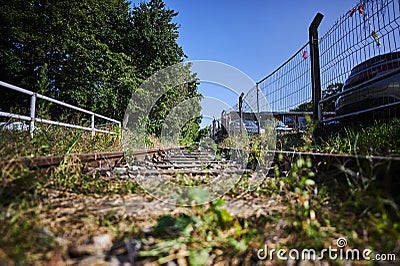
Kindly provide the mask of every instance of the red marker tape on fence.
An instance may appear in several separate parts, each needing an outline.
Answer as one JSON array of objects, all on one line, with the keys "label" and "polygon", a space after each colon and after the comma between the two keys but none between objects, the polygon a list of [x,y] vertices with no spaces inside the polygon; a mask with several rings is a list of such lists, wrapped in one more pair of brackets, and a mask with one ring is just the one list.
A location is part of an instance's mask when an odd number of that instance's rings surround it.
[{"label": "red marker tape on fence", "polygon": [[352,17],[356,10],[356,8],[354,8],[350,10],[349,13],[350,17]]},{"label": "red marker tape on fence", "polygon": [[364,7],[365,6],[361,5],[359,7],[358,5],[358,10],[360,14],[364,14],[365,12],[364,11]]},{"label": "red marker tape on fence", "polygon": [[308,59],[307,52],[304,48],[302,56],[304,60],[305,59],[306,61],[307,57]]}]

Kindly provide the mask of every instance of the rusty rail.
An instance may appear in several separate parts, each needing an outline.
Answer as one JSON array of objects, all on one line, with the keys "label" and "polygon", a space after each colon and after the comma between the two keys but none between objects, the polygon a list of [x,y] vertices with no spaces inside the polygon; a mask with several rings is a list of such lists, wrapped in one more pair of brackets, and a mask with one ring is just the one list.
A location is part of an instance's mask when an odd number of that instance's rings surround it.
[{"label": "rusty rail", "polygon": [[[100,166],[103,164],[114,165],[119,161],[123,160],[124,156],[124,152],[119,151],[117,152],[103,152],[83,154],[76,154],[62,155],[48,156],[26,157],[22,157],[14,159],[4,160],[0,160],[0,168],[8,167],[17,165],[26,167],[30,169],[46,168],[53,167],[60,165],[63,161],[70,158],[71,159],[86,165],[95,166]],[[139,160],[143,159],[147,156],[151,156],[160,152],[168,149],[163,150],[159,149],[147,149],[143,150],[139,150],[131,154]]]},{"label": "rusty rail", "polygon": [[[86,165],[96,166],[100,166],[103,164],[114,165],[118,162],[122,161],[124,157],[124,153],[121,151],[116,152],[103,152],[83,154],[74,154],[64,155],[48,156],[26,157],[22,157],[14,159],[4,160],[0,160],[0,168],[8,167],[17,165],[26,167],[30,169],[45,168],[57,166],[67,159],[71,159]],[[309,156],[315,160],[322,161],[329,159],[333,159],[342,162],[350,160],[355,161],[368,161],[377,162],[390,161],[396,164],[400,164],[400,156],[366,156],[358,155],[340,154],[294,151],[275,151],[271,150],[270,153],[274,154],[274,158],[277,160],[279,153],[287,159],[291,158],[304,157]],[[164,152],[175,149],[182,149],[182,147],[176,147],[178,148],[158,149],[159,148],[139,150],[132,153],[131,156],[134,156],[138,160],[143,160],[146,156],[149,157]]]}]

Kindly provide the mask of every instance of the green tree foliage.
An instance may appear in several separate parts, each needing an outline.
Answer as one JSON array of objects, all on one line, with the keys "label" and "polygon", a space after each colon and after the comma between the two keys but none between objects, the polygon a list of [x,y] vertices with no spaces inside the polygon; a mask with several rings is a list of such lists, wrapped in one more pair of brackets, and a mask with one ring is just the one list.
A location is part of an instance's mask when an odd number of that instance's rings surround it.
[{"label": "green tree foliage", "polygon": [[[340,92],[343,86],[343,83],[335,83],[328,85],[326,89],[322,90],[322,97],[323,99],[334,95]],[[313,104],[311,100],[310,102],[306,102],[293,109],[289,110],[292,111],[312,111]],[[323,107],[323,111],[335,111],[335,98],[333,98],[327,102],[324,103]]]},{"label": "green tree foliage", "polygon": [[185,55],[182,48],[177,43],[177,39],[179,35],[178,28],[180,27],[175,23],[173,23],[173,18],[179,14],[172,10],[167,9],[162,0],[152,0],[148,3],[142,2],[133,8],[132,15],[133,23],[133,27],[131,47],[133,51],[133,58],[136,67],[142,78],[147,78],[156,71],[180,62],[184,59]]},{"label": "green tree foliage", "polygon": [[297,107],[293,109],[289,110],[292,111],[297,112],[295,111],[303,112],[307,112],[312,111],[312,102],[310,101],[311,102],[306,102],[301,104]]},{"label": "green tree foliage", "polygon": [[[141,78],[146,79],[155,72],[163,69],[169,66],[182,62],[185,57],[182,47],[177,44],[178,32],[178,25],[173,23],[173,19],[178,13],[172,10],[167,9],[162,0],[152,0],[147,3],[143,2],[133,8],[133,39],[132,43],[133,55],[132,53],[133,60],[136,64],[136,69]],[[164,127],[173,127],[181,124],[182,117],[182,113],[170,112],[183,102],[192,98],[196,98],[200,101],[200,96],[197,92],[197,84],[195,81],[169,87],[170,79],[175,79],[179,76],[187,77],[185,79],[196,80],[195,75],[190,73],[190,64],[173,67],[174,71],[169,75],[168,71],[164,71],[162,80],[160,85],[169,89],[156,101],[147,120],[148,133],[153,135],[160,136]],[[190,131],[182,130],[182,137],[186,139],[194,134],[192,132],[194,128],[198,129],[199,119],[191,119],[183,126]],[[200,106],[198,101],[195,105],[192,100],[191,110],[197,110],[197,114],[194,118],[200,116]],[[147,91],[150,97],[157,94],[152,91]],[[193,112],[184,112],[189,113],[193,115]],[[180,71],[181,75],[177,75]],[[171,113],[172,117],[168,117]],[[168,120],[167,124],[164,122]]]},{"label": "green tree foliage", "polygon": [[[55,0],[20,0],[2,1],[0,12],[1,21],[0,52],[0,79],[65,101],[80,106],[118,118],[122,116],[123,104],[127,102],[122,99],[131,94],[137,83],[133,67],[127,48],[128,44],[125,40],[129,35],[130,20],[128,3],[122,0],[93,0],[77,1]],[[44,79],[48,80],[46,86],[39,86],[38,80]]]},{"label": "green tree foliage", "polygon": [[[151,0],[132,7],[126,0],[83,0],[79,1],[59,0],[0,0],[0,80],[35,91],[96,112],[118,119],[122,119],[128,102],[141,83],[157,71],[176,63],[182,62],[185,56],[182,48],[177,43],[179,26],[172,20],[178,13],[172,10],[167,9],[162,0]],[[151,118],[156,120],[165,116],[178,101],[197,95],[197,86],[194,82],[188,89],[175,88],[161,98]],[[14,104],[8,96],[12,94],[2,88],[1,109],[6,109]],[[54,116],[59,114],[53,110]],[[149,131],[153,133],[158,133],[154,130]]]},{"label": "green tree foliage", "polygon": [[[337,94],[337,93],[341,92],[343,85],[343,83],[332,83],[334,84],[330,84],[326,89],[322,91],[322,98],[326,98]],[[324,111],[335,111],[335,98],[333,98],[324,103],[323,108]]]}]

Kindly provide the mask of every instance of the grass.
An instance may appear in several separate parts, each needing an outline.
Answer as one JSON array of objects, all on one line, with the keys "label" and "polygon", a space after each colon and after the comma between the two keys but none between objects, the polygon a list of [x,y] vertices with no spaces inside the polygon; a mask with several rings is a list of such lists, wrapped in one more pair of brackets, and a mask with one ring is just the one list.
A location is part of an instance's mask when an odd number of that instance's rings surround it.
[{"label": "grass", "polygon": [[384,156],[394,154],[400,154],[400,119],[395,119],[388,121],[374,121],[367,124],[336,125],[314,131],[315,127],[310,123],[304,135],[278,135],[277,148],[284,150],[305,150],[344,154],[373,155],[379,155]]},{"label": "grass", "polygon": [[149,248],[149,250],[140,251],[138,255],[141,257],[158,257],[158,263],[162,264],[168,261],[168,257],[171,253],[171,249],[175,249],[177,254],[181,254],[186,257],[191,265],[204,265],[210,258],[211,254],[225,252],[224,256],[236,256],[246,251],[248,244],[254,236],[255,230],[250,229],[246,221],[233,217],[223,208],[224,200],[219,199],[207,205],[194,207],[191,215],[180,214],[174,217],[169,215],[160,217],[153,231],[153,236],[157,238],[156,243]]},{"label": "grass", "polygon": [[[122,180],[104,177],[95,172],[91,174],[82,173],[83,164],[75,161],[69,155],[75,153],[84,153],[121,150],[118,135],[107,135],[97,133],[93,139],[90,132],[52,126],[40,125],[40,130],[35,133],[34,138],[30,137],[29,132],[1,130],[0,135],[0,155],[2,159],[10,159],[25,156],[67,155],[62,163],[58,167],[48,170],[32,170],[16,165],[4,166],[0,171],[1,176],[0,191],[0,229],[3,233],[0,239],[0,248],[9,260],[22,265],[39,264],[45,254],[55,249],[57,245],[53,238],[43,232],[43,228],[40,217],[43,210],[42,201],[53,198],[62,197],[72,193],[79,195],[108,195],[118,193],[124,194],[136,192],[137,184],[129,180]],[[0,261],[7,261],[5,257],[0,257]]]},{"label": "grass", "polygon": [[395,119],[390,121],[382,122],[376,121],[369,125],[358,125],[348,126],[341,128],[337,131],[333,131],[329,134],[325,134],[314,141],[322,150],[330,152],[369,155],[381,155],[400,154],[400,119]]},{"label": "grass", "polygon": [[30,137],[29,132],[23,131],[16,131],[0,130],[0,157],[3,159],[7,159],[16,158],[24,156],[41,156],[81,153],[86,153],[102,151],[120,151],[121,147],[119,139],[120,135],[108,135],[101,133],[97,133],[93,139],[91,136],[91,132],[48,125],[40,125],[40,131],[35,133],[33,138]]},{"label": "grass", "polygon": [[[389,190],[381,184],[381,177],[396,170],[390,165],[374,165],[371,161],[361,165],[320,164],[307,157],[295,159],[288,173],[275,168],[276,177],[266,179],[255,188],[245,174],[224,197],[210,203],[175,211],[157,217],[148,215],[144,221],[114,210],[98,214],[88,211],[91,202],[113,202],[107,199],[120,199],[126,196],[145,197],[144,193],[132,179],[96,172],[82,173],[79,162],[73,164],[67,156],[63,164],[49,172],[28,170],[23,168],[2,169],[2,181],[0,185],[0,231],[5,232],[0,238],[0,261],[4,252],[13,264],[40,265],[49,261],[58,253],[68,256],[57,237],[68,235],[77,243],[85,236],[105,233],[112,235],[114,244],[130,240],[140,241],[141,247],[135,260],[159,265],[170,262],[193,265],[216,264],[242,265],[257,264],[278,265],[286,263],[276,258],[260,261],[256,253],[266,245],[271,249],[303,249],[312,248],[318,250],[336,246],[335,240],[343,236],[348,240],[347,248],[370,249],[378,253],[396,253],[399,259],[400,233],[400,215],[396,193],[396,182],[389,184]],[[337,132],[316,136],[311,134],[312,129],[301,139],[285,136],[277,136],[284,147],[286,138],[290,138],[290,149],[317,150],[339,153],[388,154],[397,153],[400,122],[396,120],[386,123],[376,123],[366,127],[347,127]],[[117,149],[117,138],[102,136],[96,144],[83,132],[64,132],[55,130],[37,136],[33,142],[26,136],[9,136],[15,143],[9,143],[2,147],[2,153],[7,154],[16,147],[21,150],[9,156],[72,153],[84,151],[90,152]],[[248,149],[254,160],[260,162],[265,156],[263,149],[268,143],[256,138]],[[243,202],[237,207],[242,216],[230,214],[226,203]],[[176,181],[189,185],[197,185],[201,183],[179,175]],[[344,265],[343,261],[326,258],[333,265]],[[244,215],[247,208],[255,208],[254,212]],[[374,264],[360,260],[359,264]],[[394,136],[385,140],[380,140],[385,136]],[[73,203],[70,210],[64,206]],[[27,143],[26,147],[18,142]],[[62,144],[54,145],[59,140]]]},{"label": "grass", "polygon": [[[67,232],[80,223],[73,219],[80,213],[71,212],[72,223],[60,223],[53,228],[42,220],[46,212],[54,212],[57,208],[60,198],[66,205],[71,199],[79,198],[83,200],[88,197],[105,198],[115,195],[128,195],[141,191],[133,180],[124,178],[102,176],[98,173],[89,174],[81,172],[79,165],[72,167],[66,163],[50,172],[25,170],[14,171],[6,176],[2,174],[2,182],[0,186],[0,230],[5,233],[0,237],[0,247],[13,261],[23,265],[32,265],[37,260],[40,266],[43,262],[45,254],[57,250],[58,245],[54,237],[43,233],[44,229],[57,229],[59,234]],[[107,218],[94,217],[87,222],[92,226],[91,233],[99,232],[100,228],[112,227]],[[51,218],[56,219],[56,216]]]},{"label": "grass", "polygon": [[[205,263],[246,264],[265,263],[275,265],[283,263],[275,256],[272,260],[260,261],[256,254],[258,250],[266,245],[271,249],[300,250],[313,248],[317,252],[330,247],[337,248],[335,240],[344,236],[348,242],[347,248],[363,250],[367,248],[381,254],[398,254],[397,249],[400,244],[400,218],[397,206],[390,197],[380,190],[373,178],[364,175],[363,178],[370,178],[370,184],[366,187],[361,178],[348,180],[345,172],[340,173],[332,169],[324,172],[308,158],[298,158],[287,175],[282,175],[278,178],[267,178],[254,190],[248,190],[249,185],[247,177],[243,176],[236,186],[224,196],[228,201],[244,197],[249,202],[260,202],[262,208],[266,213],[258,215],[256,212],[245,218],[234,217],[225,209],[224,200],[217,200],[212,203],[192,208],[189,215],[185,214],[167,215],[158,219],[150,234],[155,241],[150,245],[144,247],[144,251],[139,252],[139,257],[143,259],[150,257],[159,264],[182,257],[191,265],[201,265]],[[343,265],[344,261],[331,259],[327,255],[324,260],[336,265]],[[264,205],[271,200],[277,204],[271,206]],[[338,182],[334,187],[330,176]],[[351,182],[350,187],[345,187],[345,182]],[[367,261],[361,261],[362,264],[374,264]],[[199,258],[196,262],[193,257]]]},{"label": "grass", "polygon": [[[292,165],[290,172],[279,180],[279,185],[275,184],[272,189],[263,188],[269,193],[276,193],[277,186],[288,205],[288,212],[281,215],[287,219],[289,226],[290,236],[285,245],[298,248],[325,247],[335,239],[341,236],[345,236],[349,242],[349,247],[362,249],[369,248],[379,253],[396,253],[399,257],[400,217],[399,207],[400,201],[397,193],[399,185],[396,179],[398,167],[388,162],[384,164],[368,162],[351,164],[339,164],[332,162],[328,165],[317,165],[307,158],[299,158]],[[400,120],[394,120],[383,122],[374,122],[368,125],[351,125],[333,130],[323,131],[318,134],[312,134],[313,127],[301,138],[290,136],[279,136],[279,142],[283,144],[283,149],[288,149],[323,152],[386,156],[399,154]]]}]

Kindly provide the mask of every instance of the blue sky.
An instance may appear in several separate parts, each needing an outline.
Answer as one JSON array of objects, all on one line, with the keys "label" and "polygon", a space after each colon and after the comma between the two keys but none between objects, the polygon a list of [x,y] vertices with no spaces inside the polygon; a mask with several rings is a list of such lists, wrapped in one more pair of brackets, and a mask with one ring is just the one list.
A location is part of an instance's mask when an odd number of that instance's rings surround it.
[{"label": "blue sky", "polygon": [[[211,60],[228,64],[242,71],[255,81],[260,80],[279,66],[297,51],[308,39],[308,27],[318,11],[325,15],[320,27],[320,35],[324,34],[335,22],[342,15],[356,5],[357,1],[331,0],[258,0],[248,1],[226,0],[204,0],[200,1],[188,0],[164,0],[168,8],[180,12],[174,21],[180,25],[178,42],[183,48],[189,60]],[[216,86],[201,84],[199,89],[202,94],[208,97],[214,97],[231,105],[237,102],[236,94]],[[220,111],[216,106],[216,117]],[[243,88],[244,92],[251,88]]]},{"label": "blue sky", "polygon": [[168,7],[180,13],[174,20],[180,25],[180,35],[178,41],[187,55],[189,60],[213,60],[228,64],[243,71],[255,80],[259,80],[271,72],[307,42],[309,25],[318,11],[325,15],[320,27],[320,33],[326,32],[340,16],[355,6],[356,1],[332,0],[259,0],[252,1],[220,0],[204,0],[200,1],[188,0],[163,0]]}]

